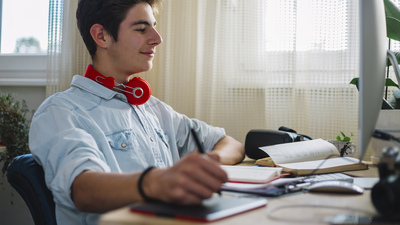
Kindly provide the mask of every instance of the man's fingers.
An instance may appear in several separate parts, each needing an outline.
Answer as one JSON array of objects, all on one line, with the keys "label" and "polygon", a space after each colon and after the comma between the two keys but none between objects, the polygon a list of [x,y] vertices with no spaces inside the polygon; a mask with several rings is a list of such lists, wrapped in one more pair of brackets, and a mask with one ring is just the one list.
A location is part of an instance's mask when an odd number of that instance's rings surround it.
[{"label": "man's fingers", "polygon": [[223,183],[227,181],[227,174],[219,165],[215,160],[205,155],[197,153],[193,153],[184,157],[173,166],[167,169],[158,169],[149,174],[152,180],[151,194],[155,195],[158,199],[169,202],[174,202],[182,204],[197,204],[201,202],[201,200],[211,197],[213,193],[219,191]]}]

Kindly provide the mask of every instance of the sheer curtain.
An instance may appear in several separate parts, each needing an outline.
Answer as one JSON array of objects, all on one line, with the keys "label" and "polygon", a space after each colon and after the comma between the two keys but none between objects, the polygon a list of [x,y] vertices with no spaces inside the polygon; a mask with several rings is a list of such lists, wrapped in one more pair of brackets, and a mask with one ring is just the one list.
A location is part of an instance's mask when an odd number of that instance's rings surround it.
[{"label": "sheer curtain", "polygon": [[[358,118],[358,93],[355,87],[349,84],[351,79],[358,76],[358,1],[332,0],[281,0],[277,1],[255,0],[164,0],[163,6],[156,18],[158,22],[157,28],[165,41],[158,47],[153,69],[140,75],[151,84],[153,95],[169,104],[177,111],[203,120],[212,125],[224,127],[228,134],[243,142],[248,131],[255,128],[276,129],[280,126],[287,126],[314,138],[333,139],[342,131],[347,134],[354,133],[353,141],[357,144]],[[49,67],[49,82],[48,89],[52,92],[66,89],[71,76],[76,73],[83,74],[86,64],[90,63],[76,27],[74,12],[77,0],[70,0],[61,11],[65,18],[54,35],[63,41],[50,51],[52,63]]]},{"label": "sheer curtain", "polygon": [[355,87],[349,84],[351,79],[358,76],[358,1],[319,0],[282,0],[276,1],[254,0],[165,0],[159,19],[159,30],[164,38],[164,42],[159,48],[154,70],[147,77],[155,87],[154,94],[172,105],[176,110],[201,119],[213,125],[225,127],[228,134],[243,142],[248,131],[255,128],[276,129],[280,126],[287,126],[314,138],[333,139],[342,131],[348,135],[353,132],[352,140],[357,144],[358,122],[358,93]]},{"label": "sheer curtain", "polygon": [[73,75],[78,74],[84,74],[86,67],[91,61],[89,53],[87,51],[76,25],[76,18],[75,16],[78,0],[50,0],[49,15],[48,61],[46,95],[49,96],[57,92],[65,90],[69,88]]}]

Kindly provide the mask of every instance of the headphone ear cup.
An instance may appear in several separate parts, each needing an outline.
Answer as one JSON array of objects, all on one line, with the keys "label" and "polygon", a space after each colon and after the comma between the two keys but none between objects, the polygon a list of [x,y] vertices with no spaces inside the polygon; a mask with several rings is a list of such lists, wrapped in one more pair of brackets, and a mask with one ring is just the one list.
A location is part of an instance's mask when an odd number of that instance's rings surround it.
[{"label": "headphone ear cup", "polygon": [[134,105],[139,105],[143,104],[148,101],[151,95],[151,89],[149,83],[143,79],[139,77],[134,77],[126,84],[125,91],[124,93],[128,100],[128,102]]}]

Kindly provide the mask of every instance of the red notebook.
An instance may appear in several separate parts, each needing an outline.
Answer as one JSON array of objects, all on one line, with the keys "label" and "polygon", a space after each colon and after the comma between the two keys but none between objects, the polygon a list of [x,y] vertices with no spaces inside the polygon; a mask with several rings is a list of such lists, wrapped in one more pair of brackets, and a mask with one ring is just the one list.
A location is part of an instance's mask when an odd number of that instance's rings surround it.
[{"label": "red notebook", "polygon": [[203,201],[202,205],[189,205],[191,206],[184,205],[170,204],[159,202],[144,203],[130,206],[130,210],[134,212],[152,215],[170,217],[178,219],[202,222],[209,222],[222,219],[228,217],[248,211],[265,206],[267,203],[267,199],[263,198],[241,198],[217,196],[211,198]]}]

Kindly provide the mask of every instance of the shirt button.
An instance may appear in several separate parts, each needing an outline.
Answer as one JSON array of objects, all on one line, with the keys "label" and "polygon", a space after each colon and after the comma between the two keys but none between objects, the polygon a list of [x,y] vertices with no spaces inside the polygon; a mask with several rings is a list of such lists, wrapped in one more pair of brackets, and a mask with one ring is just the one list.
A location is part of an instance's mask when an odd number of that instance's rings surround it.
[{"label": "shirt button", "polygon": [[122,143],[121,146],[122,148],[126,148],[127,144],[126,143]]},{"label": "shirt button", "polygon": [[118,94],[115,96],[120,99],[122,97],[120,96],[122,95]]},{"label": "shirt button", "polygon": [[152,138],[150,138],[151,142],[154,142],[154,139]]}]

